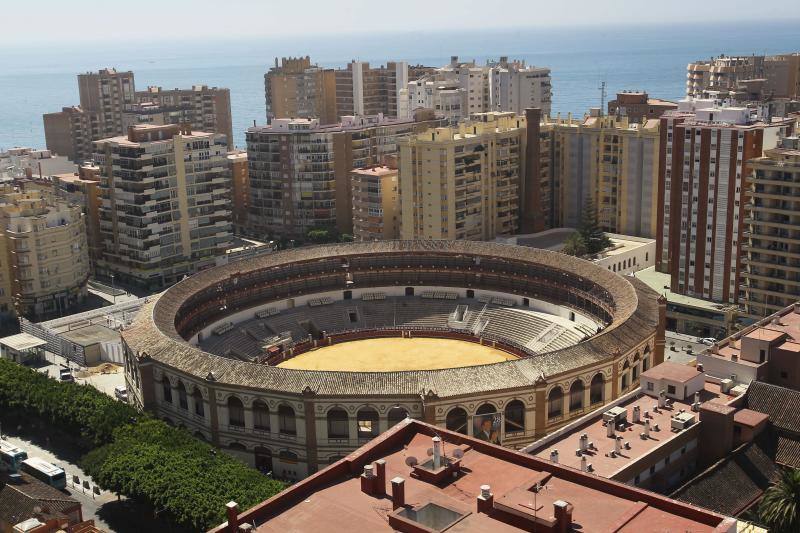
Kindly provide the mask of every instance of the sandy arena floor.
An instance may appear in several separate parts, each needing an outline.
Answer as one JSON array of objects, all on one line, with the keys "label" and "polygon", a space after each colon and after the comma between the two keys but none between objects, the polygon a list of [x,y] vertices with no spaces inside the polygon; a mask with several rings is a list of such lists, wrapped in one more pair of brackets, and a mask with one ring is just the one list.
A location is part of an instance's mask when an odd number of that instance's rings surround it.
[{"label": "sandy arena floor", "polygon": [[423,338],[378,338],[347,342],[326,347],[302,354],[278,365],[283,368],[309,370],[346,371],[380,371],[425,370],[481,365],[516,359],[516,356],[497,349],[469,342],[449,339]]}]

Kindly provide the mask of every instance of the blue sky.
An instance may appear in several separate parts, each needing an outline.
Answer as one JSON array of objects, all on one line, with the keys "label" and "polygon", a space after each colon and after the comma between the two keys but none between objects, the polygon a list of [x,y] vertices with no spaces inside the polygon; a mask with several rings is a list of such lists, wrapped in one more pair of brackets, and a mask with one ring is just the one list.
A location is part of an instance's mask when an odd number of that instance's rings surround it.
[{"label": "blue sky", "polygon": [[659,24],[702,22],[717,26],[729,21],[800,19],[800,0],[733,0],[699,2],[695,0],[437,0],[403,0],[396,2],[381,0],[134,0],[130,2],[115,0],[12,0],[3,2],[2,16],[4,20],[0,43],[7,44],[119,40],[128,38],[133,45],[137,40],[216,39],[303,37],[316,33],[343,34],[419,31],[442,29],[494,29],[506,27],[532,27]]}]

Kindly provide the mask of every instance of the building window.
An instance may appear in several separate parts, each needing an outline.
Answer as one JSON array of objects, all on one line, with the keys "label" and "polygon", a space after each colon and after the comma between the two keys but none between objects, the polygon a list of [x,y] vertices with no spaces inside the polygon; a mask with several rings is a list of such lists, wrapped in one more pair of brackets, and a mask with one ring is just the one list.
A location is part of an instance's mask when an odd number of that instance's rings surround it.
[{"label": "building window", "polygon": [[188,402],[187,393],[184,385],[180,380],[177,388],[178,392],[179,404],[178,404],[180,408],[184,410],[188,410]]},{"label": "building window", "polygon": [[582,381],[578,379],[571,385],[570,390],[570,394],[569,407],[570,411],[580,410],[583,406],[584,398],[584,385]]},{"label": "building window", "polygon": [[362,408],[357,412],[358,437],[364,439],[364,438],[371,439],[379,434],[379,429],[378,425],[379,421],[379,416],[377,411],[371,408]]},{"label": "building window", "polygon": [[328,438],[339,439],[349,439],[349,422],[347,413],[343,409],[335,408],[329,411],[327,415]]},{"label": "building window", "polygon": [[668,385],[667,390],[668,394],[673,394],[673,396],[676,392],[676,387],[672,385]]},{"label": "building window", "polygon": [[551,419],[561,416],[563,413],[563,392],[561,388],[557,386],[551,390],[548,396],[548,418]]},{"label": "building window", "polygon": [[467,414],[465,410],[459,407],[457,407],[448,411],[446,418],[446,429],[467,435]]},{"label": "building window", "polygon": [[653,382],[648,382],[650,381],[646,382],[646,387],[648,391],[652,391],[654,390],[654,386]]},{"label": "building window", "polygon": [[506,404],[504,421],[506,434],[516,432],[525,432],[525,405],[519,400],[514,400]]},{"label": "building window", "polygon": [[593,405],[604,401],[604,378],[602,373],[597,373],[592,379],[590,386],[590,404]]},{"label": "building window", "polygon": [[279,425],[279,433],[287,435],[296,435],[296,421],[294,409],[287,405],[280,405],[278,409]]},{"label": "building window", "polygon": [[163,394],[164,400],[165,402],[172,403],[172,390],[171,385],[169,381],[165,379],[163,382]]},{"label": "building window", "polygon": [[252,407],[253,413],[253,424],[254,428],[263,431],[270,431],[270,413],[267,404],[259,400],[255,400]]},{"label": "building window", "polygon": [[202,395],[200,391],[196,387],[192,395],[194,402],[194,408],[195,414],[199,416],[204,417],[204,403]]},{"label": "building window", "polygon": [[237,397],[231,396],[228,400],[228,409],[229,425],[236,427],[244,427],[245,424],[244,419],[244,407],[241,401]]}]

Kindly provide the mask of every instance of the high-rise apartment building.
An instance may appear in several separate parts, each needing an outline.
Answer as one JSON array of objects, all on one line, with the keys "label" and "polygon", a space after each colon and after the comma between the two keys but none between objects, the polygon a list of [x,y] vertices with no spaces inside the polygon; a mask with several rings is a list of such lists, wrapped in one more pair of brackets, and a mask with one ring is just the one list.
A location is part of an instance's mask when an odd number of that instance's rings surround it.
[{"label": "high-rise apartment building", "polygon": [[249,233],[260,238],[288,237],[304,238],[309,230],[316,228],[335,228],[342,233],[352,234],[352,194],[350,180],[350,170],[379,164],[384,156],[396,154],[398,139],[441,123],[430,114],[420,114],[417,120],[389,119],[383,116],[344,117],[341,123],[324,126],[319,119],[275,119],[267,126],[250,128],[247,132],[248,161],[251,189],[251,206],[248,215]]},{"label": "high-rise apartment building", "polygon": [[140,124],[164,125],[169,124],[187,124],[194,130],[226,134],[229,148],[233,148],[233,137],[230,98],[230,90],[226,88],[210,87],[203,85],[196,85],[188,89],[165,89],[155,86],[150,86],[144,91],[136,91],[135,96],[135,104],[126,107],[123,113],[123,131],[127,131],[129,126]]},{"label": "high-rise apartment building", "polygon": [[91,153],[93,140],[123,134],[122,115],[125,107],[135,102],[134,72],[119,72],[110,68],[77,75],[78,81],[80,106],[63,107],[61,112],[45,114],[43,118],[47,148],[57,154],[66,156],[76,162],[88,159]]},{"label": "high-rise apartment building", "polygon": [[[398,97],[401,90],[406,88],[409,82],[409,68],[406,62],[388,62],[386,66],[370,67],[369,63],[358,61],[353,61],[345,68],[335,70],[336,86],[336,105],[338,117],[354,115],[373,115],[382,114],[388,117],[399,117]],[[415,72],[420,71],[423,67],[416,67]]]},{"label": "high-rise apartment building", "polygon": [[249,172],[247,158],[247,151],[235,150],[227,154],[227,160],[231,176],[232,188],[232,201],[233,223],[234,231],[237,235],[241,235],[246,231],[247,225],[247,217],[250,206],[250,185]]},{"label": "high-rise apartment building", "polygon": [[265,75],[265,88],[266,114],[268,123],[277,118],[316,118],[323,124],[335,123],[337,119],[336,102],[336,78],[334,70],[312,65],[309,56],[294,58],[281,58],[280,65],[276,57],[275,64]]},{"label": "high-rise apartment building", "polygon": [[124,135],[130,126],[141,123],[157,125],[172,124],[187,124],[194,129],[223,133],[227,136],[227,143],[232,147],[232,133],[229,90],[198,85],[188,89],[163,90],[159,87],[149,87],[147,91],[136,92],[133,72],[118,72],[114,69],[104,69],[94,73],[78,74],[80,106],[63,107],[61,112],[44,114],[44,122],[46,143],[49,150],[79,163],[91,159],[93,152],[93,141]]},{"label": "high-rise apartment building", "polygon": [[391,165],[377,165],[351,171],[351,182],[353,198],[353,236],[356,241],[391,240],[400,238],[400,207],[398,185],[398,172],[396,161]]},{"label": "high-rise apartment building", "polygon": [[578,227],[588,198],[593,200],[599,225],[605,232],[644,237],[655,237],[657,230],[656,224],[659,140],[659,126],[657,121],[649,120],[642,124],[628,122],[627,117],[603,116],[596,107],[581,120],[571,119],[546,119],[540,126],[543,132],[550,134],[551,152],[549,156],[552,204],[552,226]]},{"label": "high-rise apartment building", "polygon": [[737,303],[743,294],[741,250],[745,235],[746,204],[750,201],[744,178],[750,173],[750,159],[762,156],[764,150],[775,147],[778,138],[792,130],[792,120],[763,121],[753,110],[742,107],[719,107],[711,100],[687,100],[679,103],[679,110],[663,114],[660,120],[659,188],[658,201],[656,268],[671,275],[671,291],[717,301]]},{"label": "high-rise apartment building", "polygon": [[102,253],[102,241],[100,233],[100,207],[101,203],[100,190],[100,168],[92,163],[81,164],[77,173],[55,174],[51,176],[54,192],[59,197],[73,204],[81,206],[84,214],[88,249],[91,271],[93,271]]},{"label": "high-rise apartment building", "polygon": [[510,61],[504,56],[498,61],[480,65],[475,62],[459,62],[458,56],[452,56],[449,64],[438,69],[434,72],[409,83],[404,94],[407,104],[404,108],[406,113],[411,113],[420,108],[428,108],[440,113],[454,123],[475,113],[493,111],[523,114],[527,108],[538,107],[546,115],[550,114],[552,93],[550,69],[541,67],[527,66],[524,61]]},{"label": "high-rise apartment building", "polygon": [[473,119],[457,126],[431,129],[402,141],[400,148],[399,169],[401,215],[401,238],[406,239],[454,239],[491,240],[498,236],[514,234],[519,226],[520,189],[525,170],[525,118],[509,113],[490,112],[474,115]]},{"label": "high-rise apartment building", "polygon": [[491,76],[490,85],[491,93],[490,97],[491,109],[495,111],[508,111],[518,114],[523,114],[526,108],[539,107],[545,115],[549,115],[551,111],[551,101],[552,93],[550,69],[545,67],[527,66],[525,61],[509,61],[507,57],[501,57],[499,62],[491,64],[490,70]]},{"label": "high-rise apartment building", "polygon": [[678,106],[676,102],[652,98],[645,92],[639,91],[625,91],[617,94],[615,99],[608,102],[608,114],[612,116],[618,115],[626,117],[629,123],[642,123],[649,119],[658,119],[665,111],[676,110]]},{"label": "high-rise apartment building", "polygon": [[725,56],[713,57],[706,61],[699,61],[688,64],[686,91],[687,96],[697,98],[729,98],[739,102],[765,100],[776,98],[800,98],[800,52],[767,56],[762,55],[740,56]]},{"label": "high-rise apartment building", "polygon": [[317,118],[322,125],[335,123],[347,116],[368,116],[381,114],[387,117],[407,117],[404,93],[409,82],[420,76],[432,73],[434,69],[419,65],[411,67],[405,62],[388,62],[385,66],[371,67],[369,63],[353,60],[343,69],[325,69],[311,63],[310,57],[300,58],[282,58],[279,65],[277,57],[274,66],[265,75],[265,87],[268,124],[273,118]]},{"label": "high-rise apartment building", "polygon": [[174,283],[186,276],[214,265],[216,257],[223,255],[232,242],[232,230],[230,196],[230,176],[227,159],[227,139],[223,134],[193,131],[177,125],[138,125],[130,128],[127,135],[95,141],[95,160],[100,168],[102,204],[100,211],[100,228],[103,251],[96,270],[100,276],[114,276],[120,282],[156,290]]},{"label": "high-rise apartment building", "polygon": [[446,119],[448,123],[453,125],[468,117],[467,91],[460,84],[459,79],[437,79],[438,75],[419,79],[408,83],[407,87],[399,93],[400,103],[399,116],[411,116],[412,112],[419,109],[429,109]]},{"label": "high-rise apartment building", "polygon": [[87,283],[90,269],[86,238],[85,219],[80,206],[57,198],[48,190],[30,190],[25,192],[7,189],[0,197],[0,227],[2,231],[0,249],[5,249],[7,255],[0,257],[0,312],[8,311],[9,297],[16,313],[29,318],[42,318],[67,313],[83,301],[87,294]]},{"label": "high-rise apartment building", "polygon": [[763,318],[800,300],[800,137],[788,137],[781,140],[776,148],[765,150],[764,156],[755,158],[748,163],[753,170],[747,177],[747,188],[750,198],[745,207],[746,214],[742,261],[744,265],[743,279],[744,305],[746,313],[755,318]]}]

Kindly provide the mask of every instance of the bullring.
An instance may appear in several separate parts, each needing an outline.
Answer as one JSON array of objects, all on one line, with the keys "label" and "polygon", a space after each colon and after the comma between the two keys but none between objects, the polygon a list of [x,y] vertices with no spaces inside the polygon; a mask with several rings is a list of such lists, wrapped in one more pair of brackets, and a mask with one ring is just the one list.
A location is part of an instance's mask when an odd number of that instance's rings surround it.
[{"label": "bullring", "polygon": [[[137,405],[216,444],[253,465],[288,479],[303,477],[344,456],[406,416],[475,435],[480,417],[496,417],[498,438],[504,446],[520,447],[637,387],[639,373],[663,360],[663,299],[635,278],[623,277],[582,260],[554,252],[494,243],[459,241],[388,241],[307,247],[283,251],[207,270],[182,281],[149,302],[123,336],[126,349],[126,378],[131,398]],[[361,371],[341,356],[334,371],[285,368],[301,357],[322,357],[328,349],[361,340],[382,338],[402,343],[406,339],[446,339],[454,342],[450,368]],[[485,364],[459,363],[459,342],[507,353],[508,360]],[[358,353],[361,364],[371,362],[369,353]]]}]

